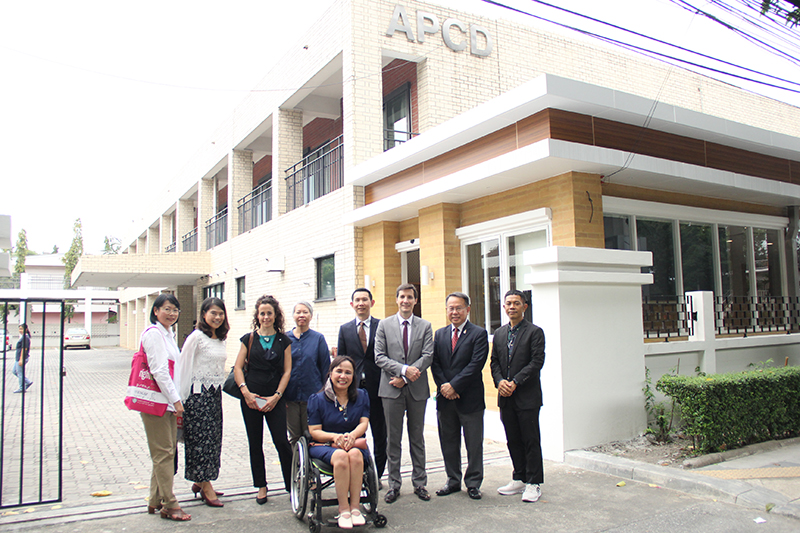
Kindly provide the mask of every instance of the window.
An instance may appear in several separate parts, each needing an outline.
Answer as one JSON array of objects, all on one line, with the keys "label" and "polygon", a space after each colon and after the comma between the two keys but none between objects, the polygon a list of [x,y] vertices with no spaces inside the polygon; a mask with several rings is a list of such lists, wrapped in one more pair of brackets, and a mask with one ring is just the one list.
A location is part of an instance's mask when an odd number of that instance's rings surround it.
[{"label": "window", "polygon": [[411,128],[411,116],[410,85],[406,84],[391,93],[384,101],[384,128],[385,132],[384,137],[384,152],[410,139],[412,135]]},{"label": "window", "polygon": [[331,300],[335,299],[335,275],[334,254],[316,259],[316,300]]},{"label": "window", "polygon": [[781,231],[753,228],[756,293],[758,297],[782,296],[780,248]]},{"label": "window", "polygon": [[[457,229],[456,233],[462,240],[463,287],[471,299],[470,321],[484,328],[491,334],[506,321],[502,308],[502,298],[507,291],[513,289],[523,290],[530,304],[531,286],[524,284],[524,274],[526,270],[523,263],[523,252],[549,246],[549,227],[550,215],[549,210],[541,209],[525,213]],[[530,305],[526,313],[526,318],[530,319],[532,311]]]},{"label": "window", "polygon": [[649,267],[643,267],[642,272],[653,274],[653,284],[643,286],[643,295],[650,297],[665,296],[677,294],[675,271],[675,260],[674,249],[673,226],[671,221],[646,220],[637,218],[636,222],[637,234],[637,248],[641,251],[650,251],[653,255],[653,265]]},{"label": "window", "polygon": [[220,283],[214,285],[208,286],[203,289],[203,298],[216,297],[224,301],[224,283]]},{"label": "window", "polygon": [[236,278],[236,309],[245,309],[246,305],[245,292],[245,277]]},{"label": "window", "polygon": [[680,225],[680,238],[683,287],[683,292],[696,291],[715,291],[714,277],[713,236],[713,226],[709,224],[702,224],[683,222]]}]

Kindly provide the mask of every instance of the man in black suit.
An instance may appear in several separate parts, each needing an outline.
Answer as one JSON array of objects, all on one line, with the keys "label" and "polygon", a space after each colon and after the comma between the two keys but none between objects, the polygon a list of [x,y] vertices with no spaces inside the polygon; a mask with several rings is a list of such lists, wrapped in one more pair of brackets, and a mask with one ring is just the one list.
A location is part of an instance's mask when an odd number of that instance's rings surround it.
[{"label": "man in black suit", "polygon": [[367,390],[370,401],[370,416],[369,423],[373,438],[373,449],[379,482],[384,473],[387,457],[387,437],[384,413],[382,402],[378,394],[381,372],[375,363],[374,352],[375,337],[379,320],[371,316],[371,309],[375,303],[371,291],[366,288],[358,288],[351,295],[351,306],[356,314],[356,319],[349,321],[341,326],[339,330],[337,355],[352,357],[356,363],[356,375],[360,380],[360,387]]},{"label": "man in black suit", "polygon": [[468,462],[464,480],[470,499],[481,499],[480,487],[483,479],[483,441],[485,404],[482,371],[488,357],[488,336],[486,330],[467,321],[470,310],[468,295],[456,291],[446,297],[446,310],[450,325],[436,331],[431,369],[437,388],[437,411],[439,438],[448,482],[436,492],[437,496],[444,496],[461,490],[461,434],[463,430]]},{"label": "man in black suit", "polygon": [[545,360],[545,337],[541,328],[524,319],[524,313],[528,306],[524,293],[518,290],[510,290],[505,294],[503,307],[509,319],[509,323],[497,329],[494,334],[490,366],[494,383],[498,390],[498,404],[507,439],[507,444],[513,466],[512,482],[497,489],[501,495],[523,494],[522,501],[535,502],[540,498],[543,479],[543,467],[539,423],[539,412],[542,405],[542,394],[539,374]]}]

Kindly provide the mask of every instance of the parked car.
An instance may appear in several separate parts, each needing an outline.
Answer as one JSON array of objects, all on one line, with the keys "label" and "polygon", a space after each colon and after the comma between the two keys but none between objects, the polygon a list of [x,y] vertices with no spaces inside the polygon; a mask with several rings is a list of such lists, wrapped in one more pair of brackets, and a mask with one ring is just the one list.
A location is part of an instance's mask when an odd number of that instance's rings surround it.
[{"label": "parked car", "polygon": [[88,349],[91,349],[90,340],[90,336],[86,329],[80,328],[69,328],[65,334],[64,339],[64,348],[81,347]]}]

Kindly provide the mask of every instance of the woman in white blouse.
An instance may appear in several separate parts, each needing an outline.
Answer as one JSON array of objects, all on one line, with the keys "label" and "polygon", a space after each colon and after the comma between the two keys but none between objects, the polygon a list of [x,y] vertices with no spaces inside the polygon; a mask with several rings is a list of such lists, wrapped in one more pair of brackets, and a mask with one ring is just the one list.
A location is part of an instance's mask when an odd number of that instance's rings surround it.
[{"label": "woman in white blouse", "polygon": [[174,367],[180,355],[172,328],[179,318],[180,308],[178,300],[172,294],[160,294],[155,300],[150,315],[151,325],[141,334],[141,344],[146,354],[150,371],[161,392],[168,400],[167,412],[162,416],[141,413],[152,461],[152,470],[148,508],[150,515],[159,510],[162,518],[180,521],[188,521],[192,517],[181,509],[173,492],[174,465],[177,437],[177,417],[183,416],[184,410],[176,384]]},{"label": "woman in white blouse", "polygon": [[185,406],[183,421],[185,460],[185,479],[193,481],[192,490],[195,494],[199,493],[207,506],[224,507],[217,497],[223,493],[215,492],[211,482],[219,476],[222,441],[222,409],[221,388],[227,375],[225,370],[226,352],[225,340],[229,329],[224,302],[220,298],[210,297],[202,302],[196,330],[185,340],[181,354],[179,369],[180,383],[180,396]]}]

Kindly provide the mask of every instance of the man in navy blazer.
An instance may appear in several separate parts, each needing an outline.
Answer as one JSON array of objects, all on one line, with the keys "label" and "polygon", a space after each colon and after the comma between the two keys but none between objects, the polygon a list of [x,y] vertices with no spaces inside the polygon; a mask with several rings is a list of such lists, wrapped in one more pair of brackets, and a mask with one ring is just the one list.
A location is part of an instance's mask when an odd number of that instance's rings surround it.
[{"label": "man in navy blazer", "polygon": [[498,389],[498,404],[507,439],[507,445],[513,466],[512,482],[497,489],[501,495],[523,494],[522,500],[526,502],[537,502],[541,495],[540,485],[543,481],[543,467],[539,423],[539,412],[542,405],[542,393],[539,374],[545,360],[545,337],[541,328],[524,319],[524,313],[528,306],[524,293],[518,290],[510,290],[505,294],[503,307],[509,319],[509,323],[497,329],[494,334],[490,364],[493,380]]},{"label": "man in navy blazer", "polygon": [[397,288],[396,299],[399,310],[397,314],[385,318],[379,322],[375,342],[375,361],[382,371],[379,388],[385,414],[387,429],[389,489],[384,498],[387,503],[393,503],[399,496],[402,480],[400,474],[402,447],[403,419],[407,418],[408,440],[412,464],[412,484],[417,497],[426,502],[431,498],[426,488],[427,480],[424,434],[424,416],[430,392],[427,376],[427,369],[431,363],[433,348],[433,335],[431,323],[412,314],[418,297],[416,288],[410,284],[402,284]]},{"label": "man in navy blazer", "polygon": [[337,355],[352,357],[356,364],[356,375],[360,380],[360,387],[367,391],[370,401],[370,412],[369,425],[373,438],[373,449],[379,482],[384,473],[387,457],[387,441],[385,420],[383,406],[378,393],[381,371],[375,363],[374,349],[376,336],[379,320],[371,316],[371,310],[375,303],[371,291],[366,288],[357,288],[351,295],[351,306],[356,314],[356,319],[343,324],[339,329]]},{"label": "man in navy blazer", "polygon": [[483,479],[483,444],[485,403],[482,371],[488,356],[488,335],[486,330],[467,321],[470,310],[468,295],[457,291],[446,297],[446,310],[450,325],[435,331],[434,348],[431,370],[437,386],[437,412],[439,437],[447,478],[446,484],[436,492],[437,496],[444,496],[461,490],[461,434],[463,430],[468,462],[464,478],[469,498],[481,499],[480,487]]}]

